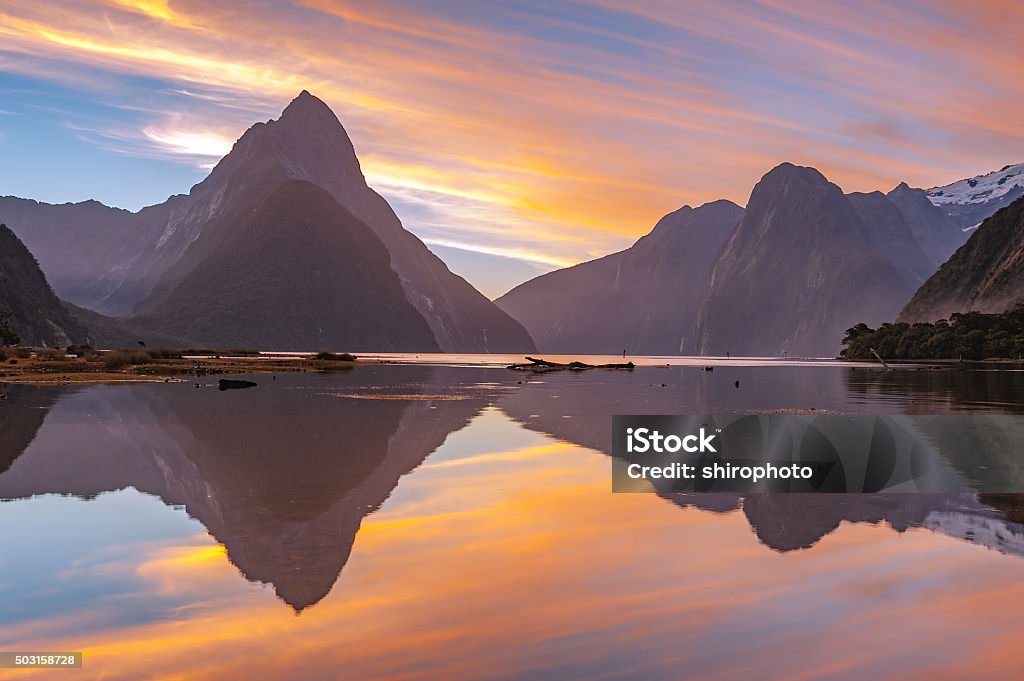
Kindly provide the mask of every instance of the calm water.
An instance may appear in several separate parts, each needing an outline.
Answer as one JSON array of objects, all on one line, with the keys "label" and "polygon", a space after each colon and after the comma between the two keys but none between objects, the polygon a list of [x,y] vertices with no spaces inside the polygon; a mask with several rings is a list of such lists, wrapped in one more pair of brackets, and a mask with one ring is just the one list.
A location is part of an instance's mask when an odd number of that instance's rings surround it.
[{"label": "calm water", "polygon": [[440,364],[365,366],[334,374],[255,376],[257,389],[223,392],[204,382],[61,388],[8,386],[0,408],[0,640],[0,650],[85,650],[83,671],[0,672],[0,678],[206,679],[733,678],[1022,678],[1024,605],[1024,497],[1002,495],[833,495],[676,495],[610,494],[610,415],[621,413],[701,413],[796,409],[875,414],[1024,413],[1024,372],[980,368],[880,372],[868,367],[739,361],[717,363],[713,373],[690,364],[613,372],[529,376],[459,357]]}]

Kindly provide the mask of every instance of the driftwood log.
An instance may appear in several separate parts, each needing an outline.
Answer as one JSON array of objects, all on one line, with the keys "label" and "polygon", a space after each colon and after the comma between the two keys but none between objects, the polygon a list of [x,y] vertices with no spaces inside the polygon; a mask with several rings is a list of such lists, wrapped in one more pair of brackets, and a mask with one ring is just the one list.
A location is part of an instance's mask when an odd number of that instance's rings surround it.
[{"label": "driftwood log", "polygon": [[620,369],[631,370],[636,366],[631,362],[596,365],[575,361],[568,363],[558,363],[527,356],[528,363],[517,363],[509,365],[508,369],[541,373],[566,370],[573,371],[582,371],[592,369]]}]

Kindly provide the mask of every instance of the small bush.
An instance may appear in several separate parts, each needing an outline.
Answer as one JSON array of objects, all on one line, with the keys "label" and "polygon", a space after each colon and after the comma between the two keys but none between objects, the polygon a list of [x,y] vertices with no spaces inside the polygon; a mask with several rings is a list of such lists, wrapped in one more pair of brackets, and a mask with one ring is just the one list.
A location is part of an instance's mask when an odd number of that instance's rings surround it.
[{"label": "small bush", "polygon": [[334,361],[353,362],[357,360],[357,357],[349,353],[335,353],[324,351],[315,354],[315,359],[326,361]]},{"label": "small bush", "polygon": [[114,350],[104,353],[102,357],[102,361],[106,369],[119,369],[131,365],[150,364],[153,359],[149,352],[141,349],[136,350]]}]

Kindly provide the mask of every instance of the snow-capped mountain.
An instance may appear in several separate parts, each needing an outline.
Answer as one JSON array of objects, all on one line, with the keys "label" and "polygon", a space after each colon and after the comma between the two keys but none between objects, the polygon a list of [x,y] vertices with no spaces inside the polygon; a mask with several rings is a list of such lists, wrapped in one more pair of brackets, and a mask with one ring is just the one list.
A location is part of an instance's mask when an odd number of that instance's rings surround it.
[{"label": "snow-capped mountain", "polygon": [[993,214],[998,210],[1024,195],[1024,163],[1013,165],[1007,165],[997,171],[961,180],[945,186],[937,187],[927,190],[927,196],[932,203],[946,212],[957,224],[961,229],[968,230],[975,228],[985,219]]}]

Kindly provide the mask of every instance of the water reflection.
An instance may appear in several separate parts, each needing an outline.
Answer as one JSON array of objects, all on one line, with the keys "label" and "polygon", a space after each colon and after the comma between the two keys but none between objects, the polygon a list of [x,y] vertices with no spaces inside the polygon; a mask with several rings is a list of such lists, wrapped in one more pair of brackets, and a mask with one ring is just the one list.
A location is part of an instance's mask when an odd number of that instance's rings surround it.
[{"label": "water reflection", "polygon": [[[20,500],[0,506],[8,532],[49,537],[69,552],[61,555],[40,541],[38,561],[59,564],[60,584],[94,595],[78,604],[65,593],[46,610],[31,611],[53,588],[0,561],[0,596],[22,590],[18,612],[0,619],[0,640],[90,648],[94,673],[116,679],[166,675],[193,678],[336,678],[622,677],[741,676],[768,668],[781,678],[840,665],[847,675],[882,677],[899,670],[963,672],[1019,670],[1019,663],[999,656],[1006,636],[975,637],[976,619],[950,615],[962,611],[1009,632],[1024,600],[1015,556],[1024,555],[1024,498],[1012,495],[610,495],[610,414],[802,409],[915,414],[923,401],[931,412],[960,410],[954,395],[940,391],[876,396],[852,386],[846,369],[718,367],[714,373],[690,367],[532,377],[490,368],[385,366],[326,376],[257,377],[257,389],[224,393],[187,384],[13,389],[1,408],[0,498]],[[196,518],[215,540],[182,526],[154,537],[117,537],[137,514],[139,528],[172,526],[142,495],[119,491],[132,487]],[[237,577],[228,560],[250,581],[268,584],[301,620]],[[889,649],[883,642],[913,628],[919,645]],[[1013,399],[992,386],[987,409]],[[922,659],[919,649],[942,650],[934,659]],[[110,523],[104,532],[90,528],[100,517]],[[91,503],[37,495],[73,495]],[[61,536],[70,513],[79,520]]]},{"label": "water reflection", "polygon": [[6,471],[33,439],[42,424],[48,409],[59,395],[59,391],[34,386],[12,385],[2,388],[3,399],[0,403],[0,474]]},{"label": "water reflection", "polygon": [[[88,498],[129,487],[157,496],[168,505],[181,506],[227,548],[228,557],[248,579],[273,584],[280,598],[299,611],[327,595],[348,559],[361,519],[384,502],[402,475],[419,465],[451,432],[462,427],[484,406],[483,400],[468,393],[459,399],[422,400],[431,369],[410,367],[401,369],[407,399],[334,398],[334,389],[285,374],[256,390],[226,394],[189,385],[100,386],[66,392],[52,409],[41,430],[43,410],[21,403],[56,391],[16,391],[18,412],[10,415],[14,433],[24,434],[12,447],[36,437],[12,468],[0,478],[0,498],[15,499],[50,493]],[[394,378],[368,371],[361,376],[358,390],[372,398]]]},{"label": "water reflection", "polygon": [[863,397],[867,405],[882,402],[896,402],[913,414],[946,413],[953,411],[989,411],[1024,414],[1024,371],[1017,365],[1004,363],[924,368],[894,371],[880,371],[875,369],[849,368],[844,373],[846,388],[850,395]]}]

